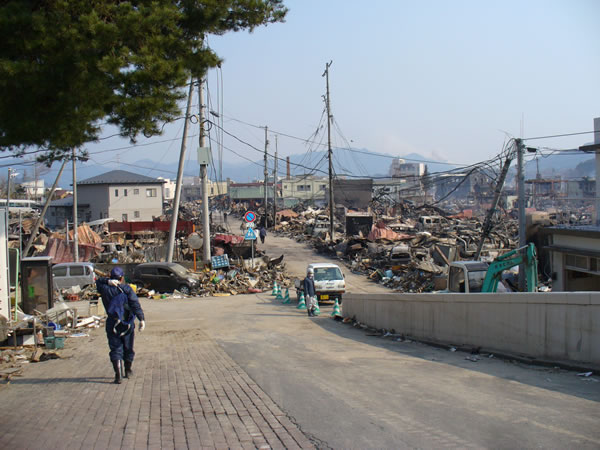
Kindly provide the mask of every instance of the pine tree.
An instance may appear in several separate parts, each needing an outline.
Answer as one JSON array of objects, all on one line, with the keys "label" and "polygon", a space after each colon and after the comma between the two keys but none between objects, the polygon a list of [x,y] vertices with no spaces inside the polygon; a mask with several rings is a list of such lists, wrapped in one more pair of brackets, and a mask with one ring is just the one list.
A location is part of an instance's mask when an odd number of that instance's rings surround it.
[{"label": "pine tree", "polygon": [[160,134],[163,124],[181,115],[177,102],[185,96],[190,76],[199,77],[220,63],[219,57],[211,50],[202,46],[202,37],[208,34],[219,35],[230,31],[251,30],[258,26],[283,21],[287,11],[281,0],[52,0],[5,0],[0,3],[0,144],[0,150],[21,154],[27,147],[38,147],[43,150],[42,159],[49,161],[68,157],[70,150],[97,139],[105,124],[116,125],[120,134],[134,142],[138,135],[150,136]]}]

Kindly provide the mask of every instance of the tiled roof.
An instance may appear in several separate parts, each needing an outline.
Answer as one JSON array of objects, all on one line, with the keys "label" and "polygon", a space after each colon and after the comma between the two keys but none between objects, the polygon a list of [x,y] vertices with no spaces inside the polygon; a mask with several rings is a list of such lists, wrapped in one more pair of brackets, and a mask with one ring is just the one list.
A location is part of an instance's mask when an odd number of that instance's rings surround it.
[{"label": "tiled roof", "polygon": [[87,180],[78,181],[77,185],[89,185],[98,184],[96,185],[107,184],[163,184],[165,180],[161,180],[154,178],[122,170],[114,170],[97,176],[86,179]]},{"label": "tiled roof", "polygon": [[[54,207],[61,207],[59,206],[68,207],[72,207],[73,205],[73,196],[69,196],[64,198],[52,201],[51,201],[49,206]],[[78,201],[78,208],[80,208],[84,206],[89,206],[89,204],[84,204]]]}]

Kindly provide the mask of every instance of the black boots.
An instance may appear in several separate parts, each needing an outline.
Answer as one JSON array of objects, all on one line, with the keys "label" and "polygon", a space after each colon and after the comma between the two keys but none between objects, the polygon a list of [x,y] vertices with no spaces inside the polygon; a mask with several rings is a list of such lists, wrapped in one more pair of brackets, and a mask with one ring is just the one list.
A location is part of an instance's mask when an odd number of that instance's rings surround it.
[{"label": "black boots", "polygon": [[133,375],[132,366],[133,361],[129,361],[125,360],[124,363],[125,371],[124,378],[129,378],[131,374],[132,375]]},{"label": "black boots", "polygon": [[112,363],[115,374],[114,384],[121,384],[121,361],[119,360],[113,360]]}]

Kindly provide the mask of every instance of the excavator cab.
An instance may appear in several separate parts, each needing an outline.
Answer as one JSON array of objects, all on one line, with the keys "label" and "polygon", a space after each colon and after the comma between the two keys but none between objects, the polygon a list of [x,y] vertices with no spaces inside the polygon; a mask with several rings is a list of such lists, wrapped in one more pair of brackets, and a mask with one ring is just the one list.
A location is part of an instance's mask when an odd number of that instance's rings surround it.
[{"label": "excavator cab", "polygon": [[452,263],[449,269],[448,280],[448,291],[458,293],[473,293],[482,291],[483,282],[487,273],[488,268],[488,264],[484,262],[470,261],[458,261]]}]

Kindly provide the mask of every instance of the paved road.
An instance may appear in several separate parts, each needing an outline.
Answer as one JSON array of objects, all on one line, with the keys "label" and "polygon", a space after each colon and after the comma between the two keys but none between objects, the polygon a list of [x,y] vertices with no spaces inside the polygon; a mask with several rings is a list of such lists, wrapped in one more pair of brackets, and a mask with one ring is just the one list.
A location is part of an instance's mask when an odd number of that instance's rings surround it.
[{"label": "paved road", "polygon": [[[263,447],[402,448],[600,448],[600,382],[586,381],[572,372],[527,367],[494,359],[471,362],[460,352],[453,353],[412,342],[399,342],[369,335],[365,330],[336,322],[326,316],[332,307],[322,307],[323,316],[312,319],[293,305],[281,305],[266,294],[172,300],[141,300],[149,322],[146,332],[136,335],[136,377],[119,386],[111,385],[112,377],[103,330],[96,330],[90,338],[67,339],[66,359],[30,365],[23,376],[0,390],[0,448],[248,448]],[[266,250],[273,257],[284,252],[290,268],[302,275],[306,263],[313,258],[302,245],[287,239],[267,237]],[[358,293],[379,287],[349,274],[349,285]]]},{"label": "paved road", "polygon": [[[464,359],[469,355],[458,352],[454,353],[412,342],[401,342],[369,336],[369,332],[336,322],[327,317],[330,307],[321,308],[325,315],[311,320],[292,306],[276,304],[269,295],[258,295],[253,299],[247,297],[210,301],[203,313],[203,327],[295,421],[303,431],[333,448],[565,448],[600,448],[600,434],[596,419],[600,416],[600,382],[587,381],[571,372],[535,367],[528,367],[492,358],[473,362]],[[289,271],[302,276],[307,262],[325,260],[293,240],[268,236],[265,249],[272,258],[284,253]],[[351,292],[374,292],[386,289],[345,271]]]}]

